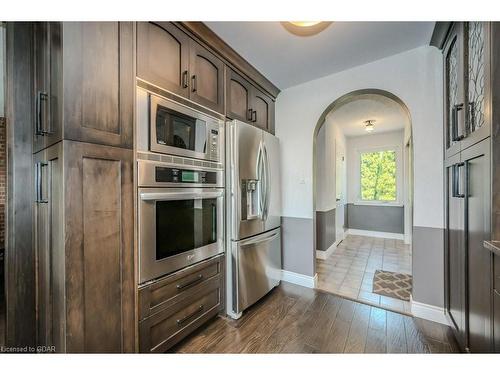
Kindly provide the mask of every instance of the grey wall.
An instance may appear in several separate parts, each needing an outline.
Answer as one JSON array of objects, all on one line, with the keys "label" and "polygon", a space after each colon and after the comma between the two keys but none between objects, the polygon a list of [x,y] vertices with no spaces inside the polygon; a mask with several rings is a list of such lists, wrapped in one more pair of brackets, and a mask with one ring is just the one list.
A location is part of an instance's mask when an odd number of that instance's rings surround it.
[{"label": "grey wall", "polygon": [[415,301],[440,307],[444,307],[444,229],[440,228],[423,227],[413,226],[412,249],[413,254],[412,261],[413,289],[412,297]]},{"label": "grey wall", "polygon": [[315,272],[314,231],[314,223],[313,219],[288,217],[282,217],[281,223],[282,227],[282,249],[283,269],[289,271],[310,276],[314,276]]},{"label": "grey wall", "polygon": [[395,233],[404,233],[404,207],[392,206],[360,205],[349,203],[346,206],[348,220],[347,218],[346,228],[372,231]]},{"label": "grey wall", "polygon": [[335,216],[335,208],[328,211],[316,211],[316,250],[325,251],[334,243],[336,239]]}]

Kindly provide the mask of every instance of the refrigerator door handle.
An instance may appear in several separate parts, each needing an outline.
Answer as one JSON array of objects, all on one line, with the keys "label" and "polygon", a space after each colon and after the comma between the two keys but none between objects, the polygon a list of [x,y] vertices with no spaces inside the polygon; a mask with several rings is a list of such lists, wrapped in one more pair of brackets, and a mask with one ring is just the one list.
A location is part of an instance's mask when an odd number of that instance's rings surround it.
[{"label": "refrigerator door handle", "polygon": [[265,143],[263,147],[264,151],[264,177],[265,183],[264,212],[264,220],[267,220],[268,215],[269,211],[270,197],[271,190],[270,177],[270,171],[269,160],[266,145],[265,147]]},{"label": "refrigerator door handle", "polygon": [[263,242],[267,242],[273,240],[281,233],[277,232],[272,233],[272,234],[261,237],[262,236],[258,236],[255,238],[249,239],[240,241],[240,246],[245,246],[259,243]]},{"label": "refrigerator door handle", "polygon": [[264,210],[264,204],[265,204],[263,191],[264,189],[263,173],[264,153],[262,141],[259,145],[259,149],[257,159],[256,174],[258,178],[258,194],[259,210],[258,214],[259,218],[263,220]]}]

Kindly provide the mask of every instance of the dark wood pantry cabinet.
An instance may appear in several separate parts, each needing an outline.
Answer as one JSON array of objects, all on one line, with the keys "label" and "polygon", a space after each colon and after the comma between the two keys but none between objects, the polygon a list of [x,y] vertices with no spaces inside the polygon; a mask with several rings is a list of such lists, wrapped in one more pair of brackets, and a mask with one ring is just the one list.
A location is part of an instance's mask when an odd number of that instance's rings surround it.
[{"label": "dark wood pantry cabinet", "polygon": [[445,195],[445,309],[451,325],[462,350],[477,353],[492,352],[496,350],[494,344],[494,316],[498,313],[494,304],[493,273],[493,256],[484,246],[484,242],[495,236],[491,220],[495,217],[492,189],[495,170],[492,166],[491,151],[497,149],[499,143],[491,134],[493,118],[496,112],[492,105],[493,87],[492,71],[494,56],[500,52],[498,37],[499,24],[484,22],[459,22],[451,24],[444,44],[444,95]]},{"label": "dark wood pantry cabinet", "polygon": [[133,103],[134,99],[133,54],[133,22],[49,22],[34,24],[34,106],[35,120],[33,125],[34,143],[33,151],[36,152],[61,140],[66,139],[129,148],[133,147]]},{"label": "dark wood pantry cabinet", "polygon": [[33,225],[36,265],[37,344],[43,347],[54,346],[57,352],[135,352],[135,293],[133,209],[133,174],[134,30],[133,23],[105,22],[49,22],[33,24],[33,151]]},{"label": "dark wood pantry cabinet", "polygon": [[55,347],[57,352],[81,353],[86,352],[134,352],[134,334],[134,302],[135,296],[133,237],[133,158],[131,150],[81,142],[62,141],[34,155],[34,168],[36,176],[34,233],[37,258],[38,332],[38,345]]}]

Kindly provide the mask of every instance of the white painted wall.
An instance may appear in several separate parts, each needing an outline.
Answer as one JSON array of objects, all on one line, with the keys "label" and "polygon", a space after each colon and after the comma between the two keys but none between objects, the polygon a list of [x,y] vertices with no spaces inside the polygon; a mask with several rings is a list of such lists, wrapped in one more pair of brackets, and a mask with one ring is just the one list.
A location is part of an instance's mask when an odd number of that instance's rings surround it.
[{"label": "white painted wall", "polygon": [[423,46],[406,52],[283,90],[278,97],[276,105],[276,135],[280,138],[282,167],[283,216],[305,218],[313,218],[313,135],[318,120],[326,107],[343,95],[359,89],[374,88],[388,91],[399,97],[409,108],[412,124],[415,157],[414,166],[415,173],[414,208],[414,226],[443,228],[443,192],[442,100],[442,55],[438,49],[428,46]]},{"label": "white painted wall", "polygon": [[336,207],[336,180],[335,176],[336,170],[336,147],[337,129],[326,122],[325,123],[318,132],[316,148],[317,156],[317,171],[316,175],[317,179],[316,188],[316,211],[329,211]]},{"label": "white painted wall", "polygon": [[[399,131],[383,133],[356,137],[351,137],[347,138],[347,185],[348,189],[347,198],[348,203],[360,204],[360,152],[365,151],[383,149],[396,149],[396,166],[397,200],[393,205],[403,206],[404,202],[404,166],[403,147],[404,133],[403,129]],[[380,202],[376,205],[382,205]]]}]

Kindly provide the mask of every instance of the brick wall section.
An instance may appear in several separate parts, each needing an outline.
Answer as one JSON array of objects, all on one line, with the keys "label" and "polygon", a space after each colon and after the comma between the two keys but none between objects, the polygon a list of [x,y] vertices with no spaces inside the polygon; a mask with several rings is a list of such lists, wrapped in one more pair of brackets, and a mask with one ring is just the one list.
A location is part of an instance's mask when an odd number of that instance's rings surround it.
[{"label": "brick wall section", "polygon": [[4,117],[0,117],[0,249],[3,249],[5,245],[5,221],[6,187],[6,122]]}]

